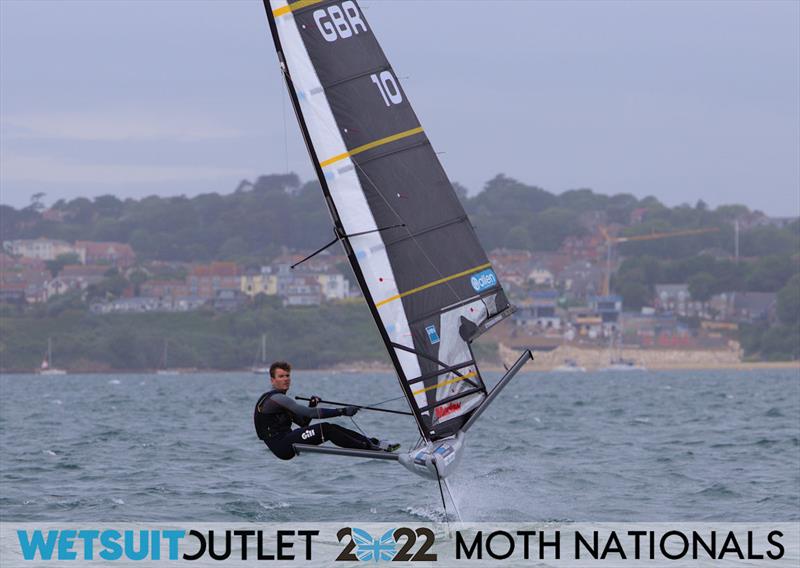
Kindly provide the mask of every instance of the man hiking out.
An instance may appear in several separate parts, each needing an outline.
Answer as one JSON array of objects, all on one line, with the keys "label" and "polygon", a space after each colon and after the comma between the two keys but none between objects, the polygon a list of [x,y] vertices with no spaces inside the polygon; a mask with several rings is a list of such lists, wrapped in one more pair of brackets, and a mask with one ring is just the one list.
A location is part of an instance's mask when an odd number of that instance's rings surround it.
[{"label": "man hiking out", "polygon": [[[291,364],[278,360],[270,366],[270,377],[272,389],[260,396],[254,411],[254,424],[258,436],[279,459],[288,460],[296,456],[293,444],[319,445],[328,440],[340,447],[379,451],[395,451],[400,445],[387,443],[374,438],[368,438],[359,433],[328,422],[309,425],[312,419],[316,419],[355,415],[359,408],[355,406],[348,406],[340,409],[324,408],[316,408],[320,398],[312,395],[308,408],[298,404],[286,394],[291,384]],[[292,429],[292,423],[299,425],[298,429]]]}]

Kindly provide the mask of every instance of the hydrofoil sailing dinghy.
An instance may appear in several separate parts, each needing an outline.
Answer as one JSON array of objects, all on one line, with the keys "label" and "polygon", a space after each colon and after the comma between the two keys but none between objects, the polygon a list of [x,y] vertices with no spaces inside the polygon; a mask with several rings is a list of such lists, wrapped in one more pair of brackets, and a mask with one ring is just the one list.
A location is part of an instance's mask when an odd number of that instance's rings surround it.
[{"label": "hydrofoil sailing dinghy", "polygon": [[491,391],[486,388],[472,351],[471,342],[514,311],[406,95],[357,3],[353,0],[263,0],[284,80],[333,221],[334,238],[327,246],[341,242],[380,333],[421,436],[419,444],[409,452],[401,454],[296,444],[296,451],[394,460],[423,477],[441,480],[453,472],[459,460],[467,432],[501,390],[533,356],[526,350]]}]

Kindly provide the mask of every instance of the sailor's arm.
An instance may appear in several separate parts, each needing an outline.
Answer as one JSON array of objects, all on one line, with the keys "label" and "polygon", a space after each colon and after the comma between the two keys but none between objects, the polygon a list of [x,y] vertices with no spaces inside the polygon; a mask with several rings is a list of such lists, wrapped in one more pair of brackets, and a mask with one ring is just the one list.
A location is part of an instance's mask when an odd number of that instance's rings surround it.
[{"label": "sailor's arm", "polygon": [[337,409],[314,407],[308,407],[302,406],[285,394],[274,394],[270,400],[279,405],[289,412],[295,417],[302,420],[305,424],[298,422],[299,425],[304,426],[309,423],[305,420],[329,418],[345,415],[348,407]]}]

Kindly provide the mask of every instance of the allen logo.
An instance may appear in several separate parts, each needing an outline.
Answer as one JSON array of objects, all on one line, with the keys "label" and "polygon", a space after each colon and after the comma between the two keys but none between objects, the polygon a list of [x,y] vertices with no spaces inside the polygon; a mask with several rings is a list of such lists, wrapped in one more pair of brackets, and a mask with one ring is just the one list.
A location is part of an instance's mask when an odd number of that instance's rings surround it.
[{"label": "allen logo", "polygon": [[491,268],[471,276],[470,281],[473,288],[476,292],[480,292],[498,285],[498,281],[495,274]]}]

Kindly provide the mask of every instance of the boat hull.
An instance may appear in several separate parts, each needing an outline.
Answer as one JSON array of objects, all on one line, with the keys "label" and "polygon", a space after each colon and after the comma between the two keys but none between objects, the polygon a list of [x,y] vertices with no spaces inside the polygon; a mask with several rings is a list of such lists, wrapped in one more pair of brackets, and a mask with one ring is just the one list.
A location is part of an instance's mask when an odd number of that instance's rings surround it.
[{"label": "boat hull", "polygon": [[434,480],[447,478],[452,472],[456,470],[463,453],[465,436],[462,432],[455,436],[436,441],[432,443],[422,444],[407,452],[398,456],[398,461],[410,471],[425,478]]}]

